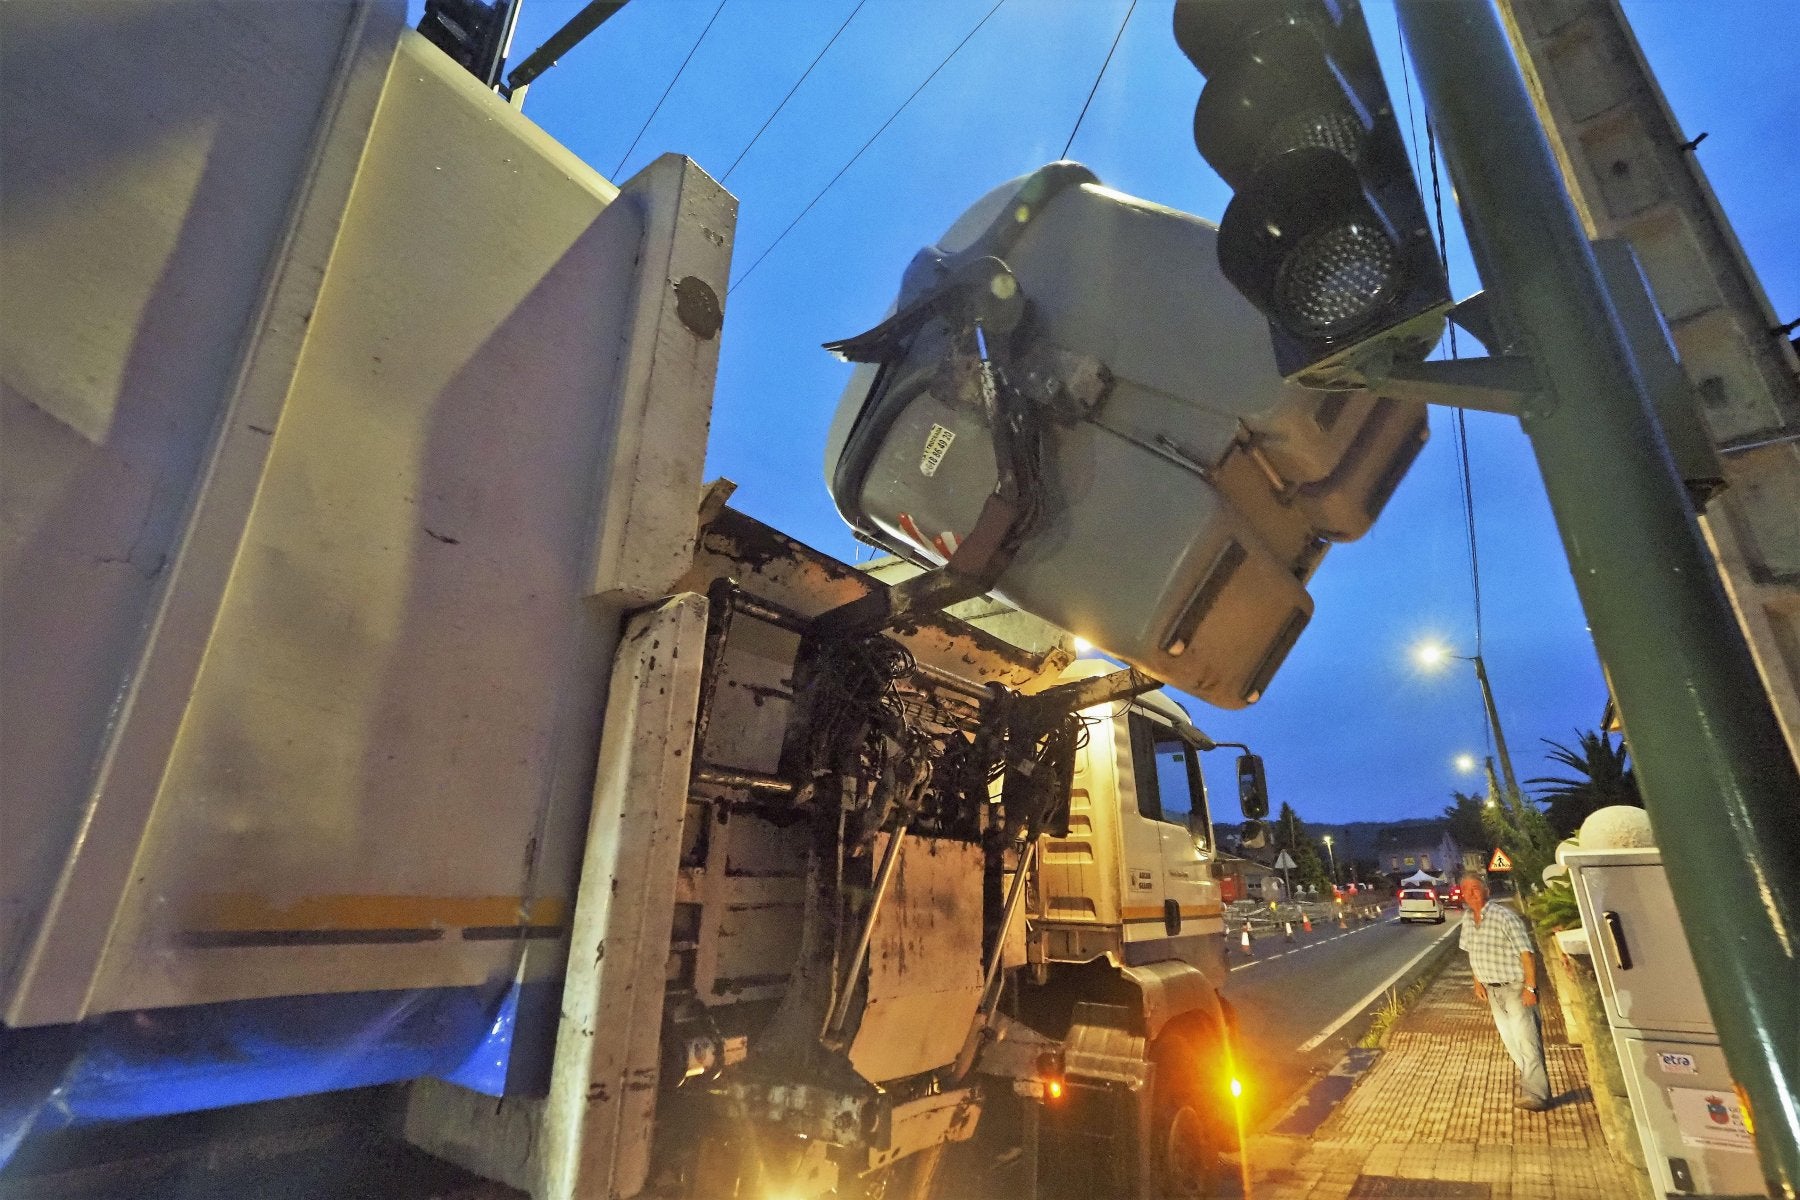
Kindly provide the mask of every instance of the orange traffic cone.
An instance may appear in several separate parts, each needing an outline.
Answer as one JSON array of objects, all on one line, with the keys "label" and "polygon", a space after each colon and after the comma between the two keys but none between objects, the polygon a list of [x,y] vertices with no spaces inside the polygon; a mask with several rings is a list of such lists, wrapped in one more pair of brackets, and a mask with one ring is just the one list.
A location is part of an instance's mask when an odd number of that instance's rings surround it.
[{"label": "orange traffic cone", "polygon": [[1310,921],[1310,917],[1303,912],[1303,931],[1308,932],[1312,932],[1312,926]]},{"label": "orange traffic cone", "polygon": [[1253,954],[1251,931],[1249,922],[1247,920],[1243,926],[1241,937],[1241,949],[1247,954]]}]

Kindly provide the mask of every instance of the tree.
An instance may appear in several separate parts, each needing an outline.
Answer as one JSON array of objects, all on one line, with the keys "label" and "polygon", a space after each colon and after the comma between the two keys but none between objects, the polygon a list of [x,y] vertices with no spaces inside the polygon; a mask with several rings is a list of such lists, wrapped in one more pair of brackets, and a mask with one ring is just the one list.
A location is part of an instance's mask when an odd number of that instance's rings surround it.
[{"label": "tree", "polygon": [[1284,802],[1273,828],[1273,840],[1276,848],[1289,852],[1296,865],[1289,873],[1296,886],[1306,885],[1323,889],[1329,887],[1331,882],[1320,855],[1302,820],[1297,815],[1289,803]]},{"label": "tree", "polygon": [[1539,788],[1539,799],[1547,804],[1549,821],[1559,837],[1570,837],[1590,814],[1600,808],[1615,805],[1643,807],[1634,772],[1628,761],[1628,751],[1622,740],[1616,744],[1605,731],[1576,731],[1578,750],[1547,739],[1541,739],[1551,750],[1546,757],[1575,771],[1575,777],[1548,776],[1527,780],[1529,785],[1548,785]]},{"label": "tree", "polygon": [[1444,808],[1443,815],[1448,822],[1450,837],[1464,850],[1485,850],[1488,846],[1490,835],[1485,825],[1483,815],[1485,804],[1484,797],[1453,791],[1453,804]]},{"label": "tree", "polygon": [[1513,878],[1521,896],[1540,887],[1542,870],[1554,861],[1557,838],[1544,814],[1533,800],[1514,789],[1502,789],[1489,758],[1487,765],[1488,796],[1482,807],[1483,820],[1495,844],[1504,849],[1513,862]]}]

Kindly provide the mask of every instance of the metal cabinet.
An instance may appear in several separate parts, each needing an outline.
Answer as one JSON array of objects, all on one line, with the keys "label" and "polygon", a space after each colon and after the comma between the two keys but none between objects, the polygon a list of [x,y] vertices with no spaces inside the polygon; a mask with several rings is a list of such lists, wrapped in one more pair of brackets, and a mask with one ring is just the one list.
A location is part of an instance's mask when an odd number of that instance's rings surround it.
[{"label": "metal cabinet", "polygon": [[1565,855],[1594,959],[1614,1047],[1623,1069],[1635,1121],[1656,1192],[1666,1196],[1761,1196],[1766,1193],[1751,1138],[1656,849],[1572,851]]}]

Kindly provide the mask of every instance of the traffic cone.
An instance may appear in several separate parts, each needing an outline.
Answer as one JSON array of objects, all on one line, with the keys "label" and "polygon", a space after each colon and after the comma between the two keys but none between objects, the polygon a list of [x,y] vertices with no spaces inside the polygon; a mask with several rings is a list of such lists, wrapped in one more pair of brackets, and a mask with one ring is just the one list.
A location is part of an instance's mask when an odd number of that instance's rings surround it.
[{"label": "traffic cone", "polygon": [[1284,923],[1285,940],[1290,943],[1294,942],[1293,927],[1291,920]]},{"label": "traffic cone", "polygon": [[1303,912],[1303,931],[1310,933],[1312,931],[1312,927],[1309,916]]},{"label": "traffic cone", "polygon": [[1348,929],[1347,913],[1344,909],[1340,908],[1338,913],[1339,917],[1339,927],[1343,929]]},{"label": "traffic cone", "polygon": [[1250,924],[1247,920],[1243,926],[1241,936],[1241,949],[1247,954],[1253,954],[1252,940]]}]

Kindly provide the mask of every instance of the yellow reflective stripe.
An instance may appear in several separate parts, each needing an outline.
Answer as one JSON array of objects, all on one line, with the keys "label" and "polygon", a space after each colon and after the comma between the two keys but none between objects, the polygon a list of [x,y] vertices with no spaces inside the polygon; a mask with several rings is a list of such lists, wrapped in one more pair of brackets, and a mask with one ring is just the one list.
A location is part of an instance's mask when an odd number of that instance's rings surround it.
[{"label": "yellow reflective stripe", "polygon": [[[1128,923],[1140,921],[1161,921],[1165,919],[1165,911],[1161,906],[1155,907],[1128,907],[1124,909],[1122,919]],[[1219,904],[1208,906],[1182,906],[1180,912],[1183,919],[1195,919],[1222,915],[1223,909]]]}]

